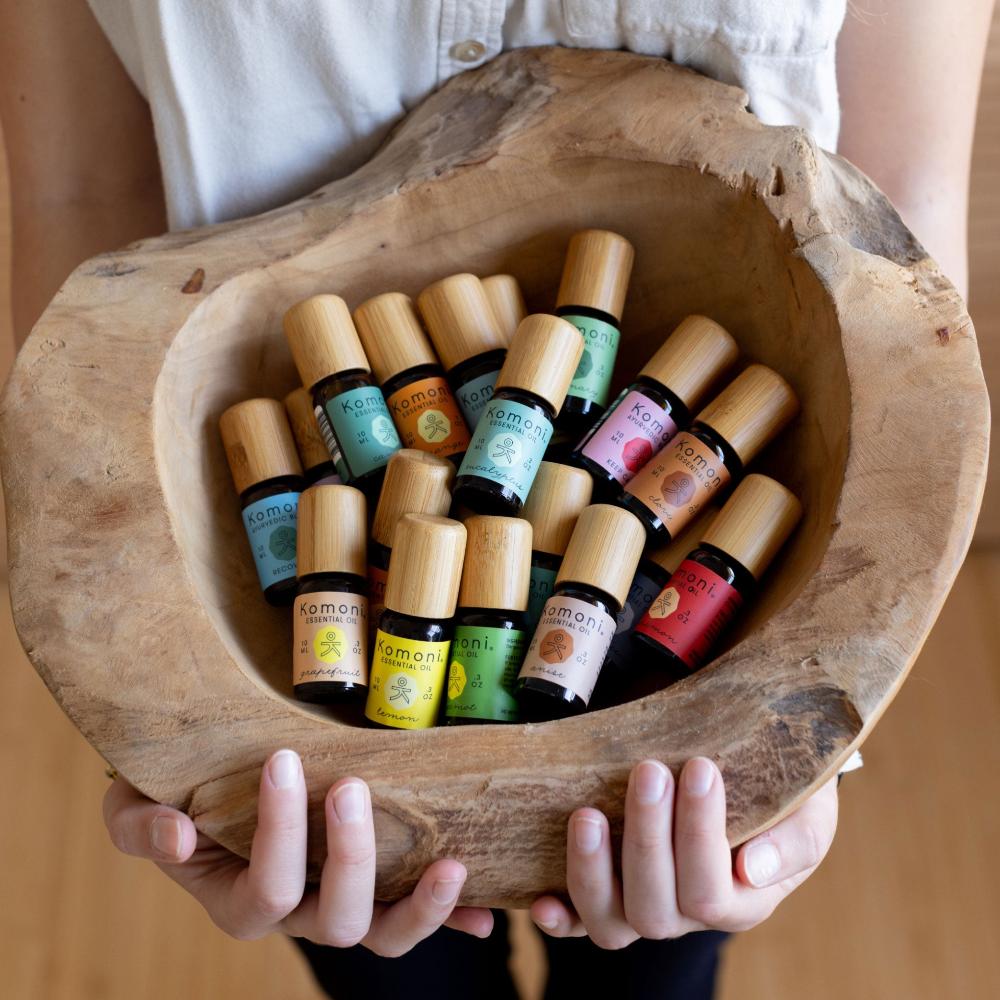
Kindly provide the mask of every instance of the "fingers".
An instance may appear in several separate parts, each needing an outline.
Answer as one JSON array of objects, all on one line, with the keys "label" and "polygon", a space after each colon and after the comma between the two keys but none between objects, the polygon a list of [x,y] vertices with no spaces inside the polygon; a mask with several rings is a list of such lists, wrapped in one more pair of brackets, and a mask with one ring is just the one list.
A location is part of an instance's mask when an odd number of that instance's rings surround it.
[{"label": "fingers", "polygon": [[451,916],[466,878],[466,868],[454,860],[440,860],[429,866],[411,895],[382,911],[377,917],[362,944],[382,957],[397,957],[407,952],[441,926]]},{"label": "fingers", "polygon": [[800,876],[810,873],[824,858],[832,842],[837,826],[838,804],[836,780],[832,779],[790,815],[769,830],[744,844],[737,853],[735,868],[740,881],[753,889],[778,885],[794,879],[794,883],[787,886],[789,890],[804,881]]},{"label": "fingers", "polygon": [[117,849],[127,854],[159,862],[177,863],[185,861],[196,848],[197,832],[192,821],[186,814],[155,802],[140,793],[121,777],[116,777],[108,788],[103,801],[103,816],[110,837]]},{"label": "fingers", "polygon": [[567,887],[570,898],[589,936],[599,947],[612,950],[624,947],[639,936],[628,924],[624,911],[621,886],[614,872],[610,835],[606,818],[597,809],[583,808],[573,813],[568,823],[567,854]]},{"label": "fingers", "polygon": [[562,901],[555,896],[542,896],[535,900],[529,911],[531,918],[542,932],[554,937],[577,937],[586,936],[586,929],[575,912]]},{"label": "fingers", "polygon": [[488,908],[468,907],[456,907],[449,918],[445,922],[445,926],[484,939],[491,935],[494,925],[494,918],[492,913]]}]

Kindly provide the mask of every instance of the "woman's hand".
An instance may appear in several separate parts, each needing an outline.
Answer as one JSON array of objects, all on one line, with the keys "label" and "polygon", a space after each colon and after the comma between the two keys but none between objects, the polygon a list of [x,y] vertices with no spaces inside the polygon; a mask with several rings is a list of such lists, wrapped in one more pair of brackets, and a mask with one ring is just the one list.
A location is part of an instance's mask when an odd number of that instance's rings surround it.
[{"label": "woman's hand", "polygon": [[670,771],[658,761],[643,761],[632,770],[626,797],[620,881],[614,871],[607,819],[591,807],[575,811],[568,822],[567,881],[572,908],[553,896],[539,897],[531,908],[531,917],[544,932],[557,937],[588,935],[600,948],[619,949],[639,938],[665,939],[708,928],[730,931],[747,930],[766,919],[778,904],[814,871],[828,851],[836,829],[838,800],[834,778],[787,818],[740,847],[734,859],[725,834],[726,807],[722,775],[708,758],[694,758],[685,765],[676,786]]},{"label": "woman's hand", "polygon": [[306,890],[307,830],[307,793],[300,759],[292,750],[279,750],[269,758],[261,774],[257,824],[249,863],[198,832],[188,815],[145,798],[121,778],[115,779],[104,799],[104,817],[111,839],[122,852],[149,859],[199,901],[217,926],[236,939],[250,940],[278,931],[335,947],[348,947],[359,943],[382,956],[401,956],[444,924],[479,937],[488,937],[494,923],[490,910],[455,907],[467,873],[456,860],[438,860],[429,866],[411,895],[391,905],[374,902],[375,842],[370,796],[366,783],[356,778],[343,778],[332,786],[325,797],[327,857],[318,889]]}]

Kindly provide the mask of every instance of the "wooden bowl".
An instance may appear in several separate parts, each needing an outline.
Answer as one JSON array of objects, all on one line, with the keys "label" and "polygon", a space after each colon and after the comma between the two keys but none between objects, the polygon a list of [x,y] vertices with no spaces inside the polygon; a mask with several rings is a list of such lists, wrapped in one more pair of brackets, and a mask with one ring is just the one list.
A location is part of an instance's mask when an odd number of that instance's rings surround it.
[{"label": "wooden bowl", "polygon": [[[245,856],[252,840],[260,766],[273,749],[293,746],[303,757],[311,798],[310,872],[318,873],[324,854],[322,796],[336,778],[357,774],[371,783],[376,813],[381,898],[408,892],[431,859],[451,855],[468,865],[467,903],[519,905],[564,885],[565,822],[573,807],[592,803],[619,824],[627,775],[635,761],[655,756],[675,768],[693,754],[710,755],[726,777],[729,835],[734,845],[789,811],[834,772],[865,736],[900,686],[942,604],[970,541],[984,480],[989,410],[972,325],[958,296],[877,189],[846,161],[822,152],[802,129],[766,127],[746,111],[746,94],[656,59],[615,52],[517,49],[454,79],[411,114],[367,166],[295,203],[255,218],[147,240],[81,265],[57,295],[21,352],[3,398],[2,443],[15,621],[26,650],[55,697],[99,752],[146,795],[188,811],[202,831]],[[291,698],[289,614],[266,606],[259,590],[217,429],[222,409],[250,395],[282,396],[297,383],[279,322],[289,304],[320,291],[337,291],[353,305],[385,289],[415,294],[430,281],[456,271],[515,273],[533,310],[551,309],[569,235],[592,225],[622,232],[637,248],[618,372],[630,377],[683,315],[704,312],[731,329],[748,357],[772,365],[793,381],[804,414],[757,465],[784,480],[804,501],[806,516],[735,642],[715,663],[676,687],[623,706],[548,724],[387,732],[352,727]]]}]

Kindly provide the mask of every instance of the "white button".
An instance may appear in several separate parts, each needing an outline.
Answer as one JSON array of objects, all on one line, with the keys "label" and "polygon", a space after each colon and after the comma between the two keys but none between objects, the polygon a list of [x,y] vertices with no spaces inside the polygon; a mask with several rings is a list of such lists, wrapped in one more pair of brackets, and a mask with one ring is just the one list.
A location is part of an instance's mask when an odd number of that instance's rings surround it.
[{"label": "white button", "polygon": [[486,52],[486,48],[484,44],[475,40],[467,40],[454,44],[451,48],[450,53],[453,58],[460,61],[470,63],[482,59]]}]

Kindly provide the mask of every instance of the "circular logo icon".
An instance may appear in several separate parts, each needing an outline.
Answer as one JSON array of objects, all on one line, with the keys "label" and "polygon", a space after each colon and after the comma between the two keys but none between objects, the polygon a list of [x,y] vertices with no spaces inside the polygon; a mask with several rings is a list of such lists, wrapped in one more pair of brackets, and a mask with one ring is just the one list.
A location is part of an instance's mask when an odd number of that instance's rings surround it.
[{"label": "circular logo icon", "polygon": [[296,558],[296,529],[287,525],[282,525],[272,531],[268,540],[268,548],[274,557],[284,563]]},{"label": "circular logo icon", "polygon": [[546,634],[542,639],[539,648],[542,659],[549,663],[564,662],[572,654],[574,646],[573,637],[563,629],[554,629]]},{"label": "circular logo icon", "polygon": [[510,434],[499,434],[491,439],[487,447],[487,454],[490,460],[497,466],[509,468],[516,464],[521,457],[522,449],[520,441],[514,436]]},{"label": "circular logo icon", "polygon": [[372,434],[376,441],[386,447],[400,444],[394,426],[387,416],[379,415],[372,420],[371,427]]},{"label": "circular logo icon", "polygon": [[653,452],[652,446],[649,441],[644,438],[634,438],[625,443],[622,449],[622,459],[627,469],[632,472],[636,472],[649,461]]},{"label": "circular logo icon", "polygon": [[438,410],[431,409],[426,411],[418,418],[417,425],[418,433],[423,440],[431,443],[442,440],[448,437],[451,431],[451,422],[445,414]]},{"label": "circular logo icon", "polygon": [[398,709],[406,709],[415,703],[417,696],[416,686],[412,678],[404,672],[395,672],[388,677],[385,688],[386,696],[389,704]]},{"label": "circular logo icon", "polygon": [[450,664],[448,687],[448,696],[449,700],[453,700],[461,695],[465,688],[467,681],[467,676],[462,664],[458,661],[454,661]]},{"label": "circular logo icon", "polygon": [[674,472],[664,478],[661,484],[660,489],[663,498],[666,503],[674,507],[679,507],[689,502],[694,497],[696,486],[693,477],[683,472]]},{"label": "circular logo icon", "polygon": [[653,601],[648,610],[649,617],[656,619],[662,619],[667,617],[671,614],[678,608],[680,601],[680,596],[677,590],[673,587],[668,587]]},{"label": "circular logo icon", "polygon": [[334,663],[343,658],[345,646],[345,637],[342,630],[332,626],[328,626],[319,630],[313,638],[313,651],[316,658],[326,663]]},{"label": "circular logo icon", "polygon": [[574,380],[586,378],[590,374],[593,369],[593,359],[590,350],[585,348],[577,367],[573,377]]}]

